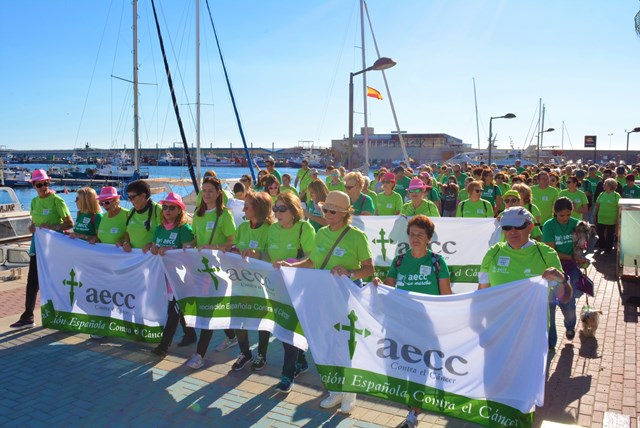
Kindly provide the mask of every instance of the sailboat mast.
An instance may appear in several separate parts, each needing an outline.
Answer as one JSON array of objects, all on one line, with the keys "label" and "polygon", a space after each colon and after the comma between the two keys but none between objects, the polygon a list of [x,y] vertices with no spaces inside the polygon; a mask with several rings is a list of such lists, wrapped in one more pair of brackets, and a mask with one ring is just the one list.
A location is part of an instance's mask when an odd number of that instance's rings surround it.
[{"label": "sailboat mast", "polygon": [[199,23],[200,9],[199,11],[200,0],[195,0],[196,4],[196,44],[196,86],[196,176],[201,178],[201,124],[200,119],[201,110],[200,87],[200,27]]},{"label": "sailboat mast", "polygon": [[[367,101],[367,94],[366,71],[363,75],[363,97],[364,129],[365,158],[365,161],[362,170],[363,174],[368,175],[369,169],[369,155],[368,132],[368,124]],[[367,68],[366,61],[364,25],[364,0],[360,0],[360,16],[361,26],[362,66],[363,71]]]},{"label": "sailboat mast", "polygon": [[134,111],[134,167],[137,171],[139,168],[139,155],[138,151],[139,147],[139,130],[138,97],[138,71],[137,26],[137,0],[132,0],[133,10],[133,89]]},{"label": "sailboat mast", "polygon": [[477,138],[478,146],[478,150],[482,149],[481,148],[480,141],[479,127],[478,108],[477,102],[476,89],[475,78],[473,78],[474,96],[475,109],[476,117]]}]

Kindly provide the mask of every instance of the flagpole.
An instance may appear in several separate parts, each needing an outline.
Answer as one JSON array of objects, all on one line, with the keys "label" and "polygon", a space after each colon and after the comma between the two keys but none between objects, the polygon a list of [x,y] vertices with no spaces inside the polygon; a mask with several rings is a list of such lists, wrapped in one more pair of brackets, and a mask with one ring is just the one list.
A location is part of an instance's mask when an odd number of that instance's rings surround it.
[{"label": "flagpole", "polygon": [[[364,119],[364,133],[365,155],[365,162],[360,171],[366,176],[368,176],[369,170],[369,150],[368,127],[367,98],[367,92],[366,73],[363,73],[363,87]],[[364,0],[360,0],[360,9],[361,31],[362,55],[362,69],[367,69],[366,60],[364,28]]]}]

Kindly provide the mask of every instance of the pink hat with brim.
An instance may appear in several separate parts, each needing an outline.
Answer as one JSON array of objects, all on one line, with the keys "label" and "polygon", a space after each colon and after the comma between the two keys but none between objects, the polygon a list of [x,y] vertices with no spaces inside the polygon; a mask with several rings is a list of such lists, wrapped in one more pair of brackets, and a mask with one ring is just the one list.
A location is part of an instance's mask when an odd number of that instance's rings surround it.
[{"label": "pink hat with brim", "polygon": [[422,190],[426,188],[426,186],[424,182],[419,178],[413,178],[415,179],[411,179],[409,186],[406,190],[413,190],[420,189]]},{"label": "pink hat with brim", "polygon": [[101,201],[115,198],[119,196],[118,192],[116,188],[111,186],[106,186],[101,189],[99,196],[97,196],[97,200]]},{"label": "pink hat with brim", "polygon": [[394,183],[396,183],[395,175],[392,173],[385,173],[380,180],[382,182],[386,181],[390,181]]},{"label": "pink hat with brim", "polygon": [[170,192],[165,199],[160,201],[161,205],[167,204],[171,204],[179,206],[182,210],[186,210],[186,205],[183,203],[182,198],[180,195],[173,192]]},{"label": "pink hat with brim", "polygon": [[32,172],[30,182],[35,182],[46,181],[50,180],[50,178],[47,173],[44,169],[37,169]]}]

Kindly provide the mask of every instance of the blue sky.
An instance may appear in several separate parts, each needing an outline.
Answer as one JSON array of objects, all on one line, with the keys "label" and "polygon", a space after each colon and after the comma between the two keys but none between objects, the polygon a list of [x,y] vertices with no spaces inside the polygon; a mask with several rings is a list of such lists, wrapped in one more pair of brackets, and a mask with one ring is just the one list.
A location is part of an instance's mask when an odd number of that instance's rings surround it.
[{"label": "blue sky", "polygon": [[[585,135],[597,135],[599,150],[625,148],[626,131],[640,125],[640,40],[634,32],[633,19],[640,6],[638,0],[504,0],[368,0],[368,6],[381,55],[393,58],[398,64],[386,72],[401,129],[408,132],[447,133],[478,147],[472,78],[476,80],[481,140],[487,142],[489,118],[515,112],[517,119],[493,121],[498,147],[522,147],[530,142],[540,97],[546,107],[545,128],[554,127],[557,131],[545,134],[544,145],[562,145],[562,121],[565,125],[564,147],[581,148]],[[133,146],[131,85],[110,76],[132,79],[130,1],[4,0],[0,17],[2,102],[0,106],[0,143],[11,149],[32,148],[80,148],[86,143],[99,148]],[[302,140],[325,146],[348,133],[348,72],[362,70],[358,0],[209,0],[248,141],[263,147],[288,147]],[[140,86],[141,146],[167,148],[180,139],[171,104],[149,1],[139,0],[140,81],[153,84]],[[195,144],[194,1],[156,1],[189,144]],[[202,147],[240,147],[240,141],[204,1],[201,6]],[[384,101],[369,99],[369,125],[384,134],[395,129],[380,71],[367,73],[367,84],[383,92]],[[355,130],[363,125],[362,81],[356,76]],[[377,56],[367,28],[367,63],[371,65]],[[631,135],[631,147],[640,148],[640,133]]]}]

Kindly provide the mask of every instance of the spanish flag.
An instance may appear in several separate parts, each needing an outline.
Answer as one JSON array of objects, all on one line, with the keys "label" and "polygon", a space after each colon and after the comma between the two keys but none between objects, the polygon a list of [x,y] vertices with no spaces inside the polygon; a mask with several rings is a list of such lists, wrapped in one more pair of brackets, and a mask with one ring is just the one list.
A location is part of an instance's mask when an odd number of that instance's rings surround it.
[{"label": "spanish flag", "polygon": [[367,86],[367,96],[381,100],[383,99],[383,97],[381,93],[377,90],[373,88]]}]

